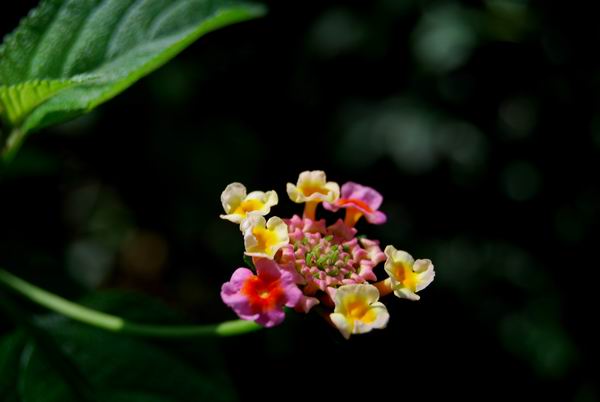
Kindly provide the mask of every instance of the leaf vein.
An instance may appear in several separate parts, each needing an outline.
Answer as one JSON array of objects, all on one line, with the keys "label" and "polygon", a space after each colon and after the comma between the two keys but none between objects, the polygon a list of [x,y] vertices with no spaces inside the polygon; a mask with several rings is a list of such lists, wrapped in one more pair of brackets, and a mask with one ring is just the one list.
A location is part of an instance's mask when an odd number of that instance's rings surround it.
[{"label": "leaf vein", "polygon": [[111,60],[109,56],[110,50],[115,46],[114,42],[118,32],[122,29],[124,23],[138,6],[142,2],[146,0],[134,0],[127,9],[127,11],[122,14],[119,19],[110,35],[108,39],[106,48],[104,54],[103,59],[107,60]]},{"label": "leaf vein", "polygon": [[169,4],[166,8],[162,10],[162,13],[158,13],[155,18],[150,25],[147,32],[149,33],[149,38],[155,39],[155,34],[164,20],[170,16],[174,12],[178,9],[176,8],[186,4],[179,1],[174,1],[173,3]]},{"label": "leaf vein", "polygon": [[65,7],[69,2],[67,1],[61,3],[53,14],[51,23],[47,25],[39,35],[39,37],[33,48],[27,61],[27,68],[25,69],[26,73],[23,77],[32,79],[36,77],[31,76],[34,61],[40,47],[43,42],[44,37],[57,22],[57,16],[63,11]]},{"label": "leaf vein", "polygon": [[88,11],[80,25],[76,31],[72,34],[73,39],[66,47],[63,53],[63,56],[59,66],[60,76],[63,77],[66,75],[67,71],[65,71],[66,64],[72,52],[76,47],[81,37],[80,33],[83,31],[91,19],[100,8],[106,0],[102,0],[99,2]]}]

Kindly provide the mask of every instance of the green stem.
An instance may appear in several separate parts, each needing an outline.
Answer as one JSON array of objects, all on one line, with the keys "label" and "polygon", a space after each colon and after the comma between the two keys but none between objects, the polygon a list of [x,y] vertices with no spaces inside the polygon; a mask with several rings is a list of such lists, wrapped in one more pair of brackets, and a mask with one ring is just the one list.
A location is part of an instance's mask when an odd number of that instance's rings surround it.
[{"label": "green stem", "polygon": [[21,146],[24,140],[26,132],[15,127],[12,130],[7,138],[4,148],[2,150],[2,158],[5,163],[9,163],[13,160]]},{"label": "green stem", "polygon": [[226,321],[218,324],[202,325],[174,326],[143,324],[128,321],[120,317],[101,312],[70,301],[27,282],[0,268],[0,283],[15,292],[33,302],[72,319],[109,331],[139,336],[173,338],[208,336],[233,336],[255,331],[263,327],[253,322],[241,320]]}]

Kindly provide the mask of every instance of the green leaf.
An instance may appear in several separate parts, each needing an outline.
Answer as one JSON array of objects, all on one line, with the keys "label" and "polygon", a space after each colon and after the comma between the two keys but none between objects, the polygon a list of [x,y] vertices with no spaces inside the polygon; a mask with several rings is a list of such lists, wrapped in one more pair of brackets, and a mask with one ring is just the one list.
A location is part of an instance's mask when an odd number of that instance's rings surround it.
[{"label": "green leaf", "polygon": [[7,335],[0,339],[0,401],[17,401],[17,391],[16,387],[17,379],[17,375],[19,363],[24,346],[26,342],[26,336],[20,331]]},{"label": "green leaf", "polygon": [[172,400],[163,398],[158,396],[145,393],[137,392],[121,392],[117,391],[112,393],[102,402],[172,402]]},{"label": "green leaf", "polygon": [[265,7],[226,0],[43,0],[0,46],[0,117],[12,131],[2,152],[10,157],[15,152],[26,134],[42,127],[61,122],[91,110],[126,89],[136,81],[161,66],[203,35],[224,26],[264,15]]},{"label": "green leaf", "polygon": [[256,268],[252,259],[253,258],[245,254],[243,256],[243,260],[248,267],[256,272]]},{"label": "green leaf", "polygon": [[[169,342],[154,343],[144,339],[130,337],[103,331],[71,321],[56,315],[49,315],[37,323],[47,330],[90,383],[99,401],[116,402],[141,402],[236,401],[231,384],[224,372],[217,345],[213,341]],[[28,359],[23,359],[19,390],[22,402],[79,402],[71,393],[68,385],[56,375],[51,365],[34,346]],[[106,294],[101,293],[84,302],[89,306],[101,307],[107,311],[118,311],[127,317],[163,322],[181,321],[180,317],[174,314],[162,304],[143,296],[110,292]]]},{"label": "green leaf", "polygon": [[40,80],[35,81],[30,81],[10,86],[0,86],[0,111],[9,124],[15,125],[20,123],[21,119],[29,114],[34,109],[59,91],[67,88],[75,84],[75,81],[63,80]]}]

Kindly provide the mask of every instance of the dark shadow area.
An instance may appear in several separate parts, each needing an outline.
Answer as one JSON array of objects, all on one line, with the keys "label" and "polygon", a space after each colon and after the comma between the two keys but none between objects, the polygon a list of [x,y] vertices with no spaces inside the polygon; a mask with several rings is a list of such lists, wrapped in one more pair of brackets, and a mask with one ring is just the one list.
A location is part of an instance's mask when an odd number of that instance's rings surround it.
[{"label": "dark shadow area", "polygon": [[[418,303],[388,299],[391,319],[387,329],[345,341],[318,316],[290,315],[281,327],[219,342],[241,401],[325,398],[374,400],[391,394],[397,400],[523,401],[597,401],[598,331],[594,324],[600,196],[600,142],[598,45],[599,33],[595,14],[574,5],[505,0],[471,1],[367,1],[270,1],[268,17],[230,27],[202,38],[173,61],[99,109],[72,122],[31,135],[11,166],[3,168],[0,179],[0,256],[3,267],[74,300],[93,288],[137,289],[164,300],[199,323],[236,318],[218,297],[221,285],[242,262],[243,242],[235,225],[220,220],[220,193],[229,182],[241,181],[250,189],[277,190],[281,201],[272,213],[285,218],[301,210],[286,197],[285,186],[304,170],[321,169],[337,182],[355,181],[378,189],[384,196],[383,208],[390,220],[383,227],[358,223],[361,232],[435,262],[437,277]],[[27,1],[0,13],[0,32],[8,33],[35,2]]]}]

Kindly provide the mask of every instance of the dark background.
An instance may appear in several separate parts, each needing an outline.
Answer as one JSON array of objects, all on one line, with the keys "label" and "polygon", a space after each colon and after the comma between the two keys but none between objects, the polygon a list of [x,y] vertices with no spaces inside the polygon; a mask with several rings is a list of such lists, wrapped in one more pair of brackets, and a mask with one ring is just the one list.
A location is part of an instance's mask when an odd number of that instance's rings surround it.
[{"label": "dark background", "polygon": [[[235,317],[219,300],[219,287],[241,263],[242,241],[235,226],[219,219],[219,193],[231,181],[241,181],[251,189],[278,190],[281,202],[273,212],[284,217],[300,210],[287,199],[284,186],[303,170],[322,169],[339,184],[350,180],[373,186],[383,194],[388,223],[380,228],[359,223],[359,231],[435,262],[437,277],[418,303],[388,298],[391,319],[388,329],[344,341],[317,316],[290,315],[282,327],[220,342],[226,365],[242,400],[279,400],[297,397],[375,397],[391,392],[395,399],[486,401],[535,400],[590,402],[598,399],[597,366],[598,353],[596,261],[600,190],[596,178],[599,163],[600,139],[597,19],[591,11],[572,4],[502,0],[478,1],[269,1],[269,16],[209,34],[164,67],[92,113],[70,123],[32,135],[13,163],[2,169],[0,180],[0,254],[3,267],[74,300],[95,288],[137,289],[162,299],[198,322],[214,322]],[[36,2],[22,1],[0,14],[0,33],[9,33]]]}]

